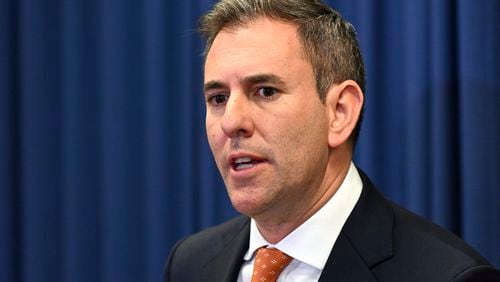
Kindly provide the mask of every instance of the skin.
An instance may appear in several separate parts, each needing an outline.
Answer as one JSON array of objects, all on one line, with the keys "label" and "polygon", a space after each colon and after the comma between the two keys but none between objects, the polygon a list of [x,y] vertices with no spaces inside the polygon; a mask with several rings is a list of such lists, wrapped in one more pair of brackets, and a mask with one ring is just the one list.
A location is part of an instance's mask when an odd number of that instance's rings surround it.
[{"label": "skin", "polygon": [[[312,67],[303,54],[296,26],[261,17],[241,27],[221,30],[215,39],[207,55],[205,66],[205,97],[207,102],[206,125],[208,140],[219,170],[224,180],[231,201],[236,210],[255,219],[260,232],[270,243],[277,243],[316,212],[334,195],[347,173],[352,155],[347,140],[357,121],[363,100],[363,95],[358,85],[350,80],[332,86],[324,103],[319,99]],[[254,160],[251,165],[238,169],[233,161],[246,156]]]}]

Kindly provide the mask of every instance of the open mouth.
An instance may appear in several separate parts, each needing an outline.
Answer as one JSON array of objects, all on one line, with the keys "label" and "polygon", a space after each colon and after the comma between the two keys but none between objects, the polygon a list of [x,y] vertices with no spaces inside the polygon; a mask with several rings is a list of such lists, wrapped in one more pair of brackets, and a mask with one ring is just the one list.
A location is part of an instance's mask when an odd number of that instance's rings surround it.
[{"label": "open mouth", "polygon": [[257,164],[262,162],[262,160],[253,159],[249,157],[239,157],[234,159],[233,159],[231,163],[231,167],[236,171],[238,171],[252,168],[257,165]]}]

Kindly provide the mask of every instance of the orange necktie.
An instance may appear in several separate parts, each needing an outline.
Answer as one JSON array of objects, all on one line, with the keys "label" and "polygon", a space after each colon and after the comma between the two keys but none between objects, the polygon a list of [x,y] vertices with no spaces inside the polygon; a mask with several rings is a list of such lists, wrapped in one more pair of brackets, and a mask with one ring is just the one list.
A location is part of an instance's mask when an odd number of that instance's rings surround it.
[{"label": "orange necktie", "polygon": [[258,249],[255,259],[254,266],[254,270],[252,276],[251,282],[275,282],[284,268],[292,261],[292,257],[291,257],[275,248],[267,248],[263,247]]}]

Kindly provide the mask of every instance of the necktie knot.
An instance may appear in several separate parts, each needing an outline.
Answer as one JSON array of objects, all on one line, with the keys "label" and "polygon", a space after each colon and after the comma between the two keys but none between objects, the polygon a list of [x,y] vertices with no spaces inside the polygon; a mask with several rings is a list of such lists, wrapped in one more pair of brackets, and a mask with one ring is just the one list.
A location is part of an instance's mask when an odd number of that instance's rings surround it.
[{"label": "necktie knot", "polygon": [[267,248],[263,247],[258,249],[255,259],[254,265],[254,269],[251,282],[271,282],[276,281],[278,277],[286,266],[292,261],[292,257],[291,257],[275,248]]}]

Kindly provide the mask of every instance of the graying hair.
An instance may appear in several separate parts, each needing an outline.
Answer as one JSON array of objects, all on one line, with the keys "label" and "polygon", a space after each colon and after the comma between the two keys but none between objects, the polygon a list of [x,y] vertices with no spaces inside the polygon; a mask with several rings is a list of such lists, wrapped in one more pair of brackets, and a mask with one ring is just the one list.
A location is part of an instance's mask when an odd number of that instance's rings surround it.
[{"label": "graying hair", "polygon": [[[363,91],[365,87],[364,66],[362,56],[354,27],[342,17],[339,13],[323,3],[319,0],[221,0],[214,5],[212,9],[200,18],[199,25],[199,30],[206,40],[205,57],[210,49],[215,38],[221,30],[241,27],[260,18],[267,18],[293,24],[298,27],[298,34],[302,44],[304,55],[312,65],[316,81],[316,87],[321,100],[325,102],[326,94],[330,87],[349,79],[356,81]],[[362,116],[358,122],[350,138],[352,146],[356,143],[359,133]]]}]

